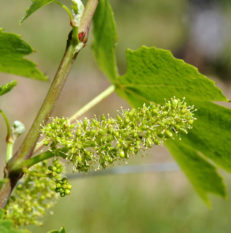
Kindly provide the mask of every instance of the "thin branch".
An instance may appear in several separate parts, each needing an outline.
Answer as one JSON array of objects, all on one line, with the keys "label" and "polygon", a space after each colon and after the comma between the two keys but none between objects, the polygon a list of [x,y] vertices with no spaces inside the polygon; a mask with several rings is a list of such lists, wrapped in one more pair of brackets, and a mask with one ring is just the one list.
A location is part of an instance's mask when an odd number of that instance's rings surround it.
[{"label": "thin branch", "polygon": [[70,22],[72,22],[73,18],[73,16],[70,9],[65,5],[60,2],[59,2],[56,0],[53,2],[55,3],[63,8],[67,13],[70,19]]},{"label": "thin branch", "polygon": [[107,88],[107,89],[102,92],[97,96],[85,105],[72,116],[69,119],[70,122],[72,122],[77,119],[88,111],[103,100],[104,99],[110,95],[115,91],[115,87],[116,86],[112,85]]},{"label": "thin branch", "polygon": [[179,166],[176,163],[172,162],[173,163],[160,163],[152,164],[138,165],[122,166],[113,168],[105,169],[107,170],[92,171],[88,173],[85,174],[83,173],[69,174],[67,175],[68,179],[74,179],[85,178],[101,176],[108,175],[128,174],[141,173],[163,172],[172,172],[177,171],[179,170]]}]

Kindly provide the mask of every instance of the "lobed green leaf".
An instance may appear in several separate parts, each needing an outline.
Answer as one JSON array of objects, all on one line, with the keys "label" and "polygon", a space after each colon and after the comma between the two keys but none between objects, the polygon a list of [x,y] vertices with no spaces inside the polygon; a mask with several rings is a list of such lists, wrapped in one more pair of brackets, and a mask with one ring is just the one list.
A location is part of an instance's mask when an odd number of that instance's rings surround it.
[{"label": "lobed green leaf", "polygon": [[32,62],[24,58],[25,55],[30,55],[33,51],[31,47],[31,46],[21,39],[20,36],[15,34],[4,32],[0,28],[0,72],[3,72],[22,76],[34,79],[41,80],[47,80],[47,77],[37,69],[36,65]]},{"label": "lobed green leaf", "polygon": [[222,179],[218,174],[216,168],[204,159],[199,155],[198,151],[190,147],[182,141],[181,143],[176,143],[172,141],[168,141],[166,144],[169,150],[179,165],[193,185],[196,190],[200,196],[205,202],[207,205],[211,205],[208,197],[208,193],[212,193],[222,196],[220,197],[225,197],[225,188]]},{"label": "lobed green leaf", "polygon": [[11,81],[5,84],[0,86],[0,96],[1,96],[9,92],[17,85],[17,81],[16,80],[12,80],[14,81]]},{"label": "lobed green leaf", "polygon": [[[198,120],[194,123],[193,130],[187,135],[182,135],[182,141],[170,142],[166,144],[172,154],[184,171],[198,193],[204,201],[208,203],[208,193],[214,193],[225,197],[225,189],[221,178],[214,167],[218,165],[231,172],[231,161],[230,157],[231,151],[230,143],[231,139],[231,110],[212,103],[212,101],[227,101],[221,90],[215,86],[214,82],[198,72],[196,68],[173,56],[169,51],[152,47],[150,48],[144,46],[135,51],[127,49],[127,72],[123,75],[118,77],[115,56],[115,43],[117,38],[116,27],[114,22],[113,13],[107,0],[101,0],[94,19],[94,50],[98,64],[105,74],[107,75],[111,82],[116,84],[117,88],[117,93],[124,98],[133,106],[138,107],[150,102],[161,103],[174,96],[178,98],[186,97],[186,102],[193,104],[198,110],[195,114]],[[216,165],[211,165],[212,161]]]},{"label": "lobed green leaf", "polygon": [[[178,98],[186,97],[187,101],[195,102],[208,101],[226,101],[227,99],[223,94],[221,90],[216,87],[214,82],[198,72],[196,68],[186,63],[182,60],[174,58],[172,54],[167,50],[143,46],[141,48],[135,51],[128,49],[127,52],[127,71],[125,75],[119,77],[119,82],[120,88],[127,97],[128,99],[133,105],[140,101],[144,102],[149,101],[153,101],[159,103],[163,103],[165,98],[168,99],[174,96]],[[131,100],[131,98],[136,100]]]},{"label": "lobed green leaf", "polygon": [[139,106],[145,102],[152,102],[161,103],[172,95],[178,98],[186,97],[186,102],[193,104],[198,111],[195,113],[197,120],[188,135],[182,135],[182,141],[167,143],[167,146],[190,180],[202,199],[208,202],[207,197],[207,193],[215,193],[222,196],[225,196],[225,189],[222,180],[209,160],[231,172],[231,161],[230,157],[231,151],[230,143],[231,137],[230,133],[231,127],[231,110],[210,102],[213,101],[227,101],[221,90],[216,87],[214,82],[198,72],[196,68],[186,63],[182,60],[174,58],[170,52],[162,49],[143,47],[135,51],[127,50],[127,73],[119,77],[119,88],[118,93],[128,100],[132,106]]}]

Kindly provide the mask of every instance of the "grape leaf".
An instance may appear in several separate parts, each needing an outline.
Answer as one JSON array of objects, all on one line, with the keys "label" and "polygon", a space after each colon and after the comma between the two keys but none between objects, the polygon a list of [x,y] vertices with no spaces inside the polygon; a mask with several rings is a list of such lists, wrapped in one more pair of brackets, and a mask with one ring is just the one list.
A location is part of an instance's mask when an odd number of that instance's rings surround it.
[{"label": "grape leaf", "polygon": [[201,102],[199,103],[194,103],[197,107],[198,111],[196,113],[196,117],[199,119],[194,123],[193,130],[189,131],[189,135],[182,135],[182,142],[188,144],[191,148],[195,148],[203,154],[208,159],[212,161],[221,167],[231,173],[231,109],[226,108],[210,102]]},{"label": "grape leaf", "polygon": [[217,173],[216,168],[208,162],[202,158],[200,156],[196,150],[187,146],[187,145],[183,143],[184,141],[180,143],[176,143],[172,141],[168,141],[166,144],[169,150],[184,172],[195,188],[197,192],[204,201],[209,205],[210,205],[209,199],[207,194],[208,192],[220,195],[221,197],[225,197],[225,188],[221,177]]},{"label": "grape leaf", "polygon": [[22,40],[19,35],[3,32],[1,28],[0,30],[0,72],[2,72],[14,74],[34,79],[41,80],[47,80],[47,77],[39,71],[34,63],[28,60],[23,58],[26,55],[30,55],[33,51],[29,44]]},{"label": "grape leaf", "polygon": [[146,100],[148,101],[163,102],[173,96],[180,98],[185,97],[192,102],[197,101],[227,101],[227,98],[222,93],[222,91],[215,86],[214,82],[198,72],[196,68],[191,65],[187,64],[182,60],[174,58],[170,52],[166,50],[154,48],[155,47],[150,48],[143,46],[141,48],[135,51],[127,49],[127,73],[119,78],[119,83],[120,87],[130,99],[131,94],[135,98]]},{"label": "grape leaf", "polygon": [[9,92],[10,91],[17,85],[17,81],[16,80],[12,80],[14,81],[11,81],[5,84],[0,86],[0,96],[1,96]]},{"label": "grape leaf", "polygon": [[103,71],[112,82],[117,78],[118,74],[116,60],[115,51],[115,47],[118,39],[114,17],[111,7],[107,0],[100,0],[98,5],[93,19],[94,31],[93,30],[94,35],[94,39],[93,48],[97,62],[102,71]]},{"label": "grape leaf", "polygon": [[208,203],[208,193],[214,193],[224,197],[225,195],[225,189],[221,178],[215,168],[218,165],[231,172],[231,162],[230,158],[231,150],[230,144],[231,138],[231,110],[212,103],[212,101],[227,101],[221,90],[216,87],[214,82],[198,72],[196,68],[186,63],[182,60],[174,58],[170,52],[162,49],[142,47],[136,51],[127,50],[127,71],[123,76],[116,77],[117,73],[115,54],[116,29],[111,8],[106,0],[102,0],[94,19],[94,49],[97,61],[100,67],[108,77],[117,87],[116,91],[122,97],[128,100],[131,105],[136,107],[141,105],[145,102],[151,102],[162,103],[173,96],[180,98],[186,97],[186,101],[190,104],[194,104],[198,110],[196,113],[198,119],[194,125],[194,129],[187,135],[182,135],[182,141],[173,141],[166,144],[169,149],[184,171],[198,193],[204,201]]},{"label": "grape leaf", "polygon": [[32,2],[31,6],[30,6],[26,12],[25,16],[22,18],[20,22],[23,23],[24,20],[25,22],[25,18],[26,19],[35,12],[42,7],[55,1],[53,0],[31,0]]},{"label": "grape leaf", "polygon": [[[174,58],[170,52],[162,49],[143,47],[135,51],[127,50],[127,72],[118,78],[118,93],[128,100],[131,105],[138,106],[146,102],[152,101],[157,103],[161,103],[173,96],[180,98],[186,97],[186,102],[193,104],[199,110],[195,113],[197,118],[193,128],[188,135],[182,135],[182,141],[175,141],[166,144],[169,149],[184,171],[203,200],[207,201],[207,194],[211,192],[223,196],[225,195],[225,191],[224,186],[220,177],[211,163],[212,162],[231,172],[231,158],[230,160],[231,150],[230,144],[231,138],[231,110],[213,103],[211,101],[227,101],[221,90],[216,87],[214,82],[210,80],[198,72],[196,68],[186,63],[182,60]],[[203,182],[200,178],[203,177]]]}]

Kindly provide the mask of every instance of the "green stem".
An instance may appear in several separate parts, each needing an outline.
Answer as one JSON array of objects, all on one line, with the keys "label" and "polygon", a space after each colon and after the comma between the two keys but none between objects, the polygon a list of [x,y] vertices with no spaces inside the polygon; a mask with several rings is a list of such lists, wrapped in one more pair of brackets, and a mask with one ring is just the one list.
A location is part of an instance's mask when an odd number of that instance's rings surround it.
[{"label": "green stem", "polygon": [[107,97],[112,94],[115,90],[115,86],[113,85],[112,85],[109,87],[97,96],[92,100],[85,105],[72,116],[69,119],[70,122],[72,122],[84,114],[100,102]]},{"label": "green stem", "polygon": [[7,128],[7,135],[6,140],[7,144],[11,139],[12,137],[12,133],[10,123],[5,113],[1,110],[0,109],[0,113],[3,117],[5,121]]},{"label": "green stem", "polygon": [[14,142],[9,142],[7,143],[6,158],[6,163],[12,158],[13,154],[13,148]]},{"label": "green stem", "polygon": [[14,171],[22,170],[24,168],[29,168],[38,163],[51,158],[54,157],[60,157],[64,158],[66,157],[65,153],[60,152],[55,154],[50,151],[45,151],[47,152],[44,152],[31,158],[24,161],[18,164],[14,167]]},{"label": "green stem", "polygon": [[9,167],[14,164],[16,160],[19,162],[31,157],[34,147],[39,137],[41,124],[47,120],[51,112],[60,93],[63,87],[72,65],[74,60],[76,56],[76,48],[77,44],[74,44],[72,40],[67,42],[67,47],[63,58],[54,79],[51,85],[47,95],[30,129],[19,150],[14,156],[12,161],[10,161]]}]

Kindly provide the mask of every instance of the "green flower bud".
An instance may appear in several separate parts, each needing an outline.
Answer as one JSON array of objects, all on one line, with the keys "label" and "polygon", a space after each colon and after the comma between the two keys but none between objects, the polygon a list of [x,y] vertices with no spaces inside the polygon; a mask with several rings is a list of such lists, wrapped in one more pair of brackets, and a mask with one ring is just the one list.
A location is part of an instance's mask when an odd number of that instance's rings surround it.
[{"label": "green flower bud", "polygon": [[[187,106],[184,100],[179,100],[174,97],[162,105],[152,103],[132,110],[121,110],[115,119],[108,116],[103,115],[100,121],[95,118],[91,120],[85,118],[83,122],[78,121],[75,126],[68,123],[68,120],[63,118],[54,118],[52,122],[42,128],[42,132],[45,137],[45,141],[50,142],[50,150],[54,152],[65,151],[67,159],[71,161],[77,170],[86,172],[97,167],[106,168],[108,165],[117,161],[126,159],[145,149],[149,148],[153,145],[159,145],[169,138],[174,139],[180,132],[187,133],[196,119],[193,113],[195,111],[193,106]],[[59,169],[53,170],[53,172],[59,173]]]},{"label": "green flower bud", "polygon": [[19,121],[14,121],[13,125],[12,130],[13,135],[17,137],[24,133],[25,131],[25,127],[23,123]]}]

